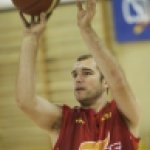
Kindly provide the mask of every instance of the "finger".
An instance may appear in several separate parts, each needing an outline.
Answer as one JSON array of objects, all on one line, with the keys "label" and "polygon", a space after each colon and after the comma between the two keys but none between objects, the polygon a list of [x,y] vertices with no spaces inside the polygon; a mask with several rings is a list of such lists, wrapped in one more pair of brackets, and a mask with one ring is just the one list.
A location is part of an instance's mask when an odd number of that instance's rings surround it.
[{"label": "finger", "polygon": [[94,0],[86,0],[86,5],[87,9],[92,9],[93,11],[96,7],[96,1]]},{"label": "finger", "polygon": [[20,16],[24,25],[27,27],[31,26],[30,25],[27,21],[22,12],[20,10]]},{"label": "finger", "polygon": [[52,12],[47,13],[45,17],[46,20],[48,20],[52,14],[54,12],[50,11]]},{"label": "finger", "polygon": [[33,16],[31,16],[31,24],[34,24],[35,22],[35,17]]},{"label": "finger", "polygon": [[86,10],[90,10],[91,6],[90,8],[90,2],[87,0],[85,2],[85,6]]},{"label": "finger", "polygon": [[94,0],[86,0],[85,2],[85,6],[87,10],[91,10],[95,9],[96,3],[96,1]]},{"label": "finger", "polygon": [[45,23],[45,13],[41,13],[40,16],[40,21],[41,23]]},{"label": "finger", "polygon": [[83,10],[82,5],[83,4],[79,1],[81,0],[76,0],[76,2],[78,10]]},{"label": "finger", "polygon": [[91,4],[93,8],[94,7],[95,9],[96,5],[96,1],[95,0],[91,0],[90,2],[90,6]]},{"label": "finger", "polygon": [[40,15],[37,20],[37,23],[40,23]]}]

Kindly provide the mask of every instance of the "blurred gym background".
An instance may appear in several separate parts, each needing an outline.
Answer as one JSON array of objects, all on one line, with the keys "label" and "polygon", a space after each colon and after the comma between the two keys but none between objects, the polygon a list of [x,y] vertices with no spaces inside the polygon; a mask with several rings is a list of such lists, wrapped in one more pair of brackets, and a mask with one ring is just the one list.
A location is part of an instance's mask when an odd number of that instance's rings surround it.
[{"label": "blurred gym background", "polygon": [[[19,57],[20,49],[23,37],[23,26],[18,13],[17,9],[2,9],[0,12],[0,150],[51,150],[51,141],[49,136],[35,125],[17,106],[15,102],[15,86],[18,62],[19,62]],[[74,2],[69,2],[60,4],[53,13],[49,20],[47,29],[41,38],[37,61],[37,94],[45,98],[54,103],[65,103],[71,106],[78,105],[74,97],[73,90],[72,80],[70,72],[76,59],[79,55],[89,53],[81,37],[76,20],[77,9]],[[99,0],[97,3],[97,10],[96,15],[93,21],[93,27],[110,50],[116,57],[124,71],[131,86],[135,94],[141,103],[142,111],[142,119],[140,129],[141,141],[139,146],[139,150],[150,150],[150,72],[150,40],[120,43],[116,41],[115,34],[114,20],[112,8],[112,0]],[[109,94],[109,98],[111,99],[111,94]]]}]

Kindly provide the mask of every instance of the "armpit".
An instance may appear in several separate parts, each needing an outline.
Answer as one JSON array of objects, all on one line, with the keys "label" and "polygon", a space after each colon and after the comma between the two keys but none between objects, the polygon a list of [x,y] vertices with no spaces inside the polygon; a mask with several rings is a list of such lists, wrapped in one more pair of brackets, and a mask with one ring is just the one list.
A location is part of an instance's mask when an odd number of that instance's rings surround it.
[{"label": "armpit", "polygon": [[59,130],[61,128],[62,122],[62,118],[59,118],[58,121],[55,122],[51,127],[52,130]]}]

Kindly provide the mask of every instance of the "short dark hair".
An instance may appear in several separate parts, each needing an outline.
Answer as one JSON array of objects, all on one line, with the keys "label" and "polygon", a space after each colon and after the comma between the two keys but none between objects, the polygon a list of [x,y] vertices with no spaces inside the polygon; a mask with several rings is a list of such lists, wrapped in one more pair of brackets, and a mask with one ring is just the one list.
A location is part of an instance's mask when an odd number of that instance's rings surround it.
[{"label": "short dark hair", "polygon": [[[77,61],[81,61],[91,58],[93,58],[93,55],[89,54],[83,54],[85,55],[80,55],[77,59]],[[101,83],[104,78],[103,74],[100,72],[100,69],[99,71],[101,75],[100,79]],[[98,67],[98,69],[99,69],[99,68]]]},{"label": "short dark hair", "polygon": [[93,57],[91,54],[87,54],[83,55],[80,55],[77,59],[77,61],[80,61],[85,60],[90,58],[94,58]]}]

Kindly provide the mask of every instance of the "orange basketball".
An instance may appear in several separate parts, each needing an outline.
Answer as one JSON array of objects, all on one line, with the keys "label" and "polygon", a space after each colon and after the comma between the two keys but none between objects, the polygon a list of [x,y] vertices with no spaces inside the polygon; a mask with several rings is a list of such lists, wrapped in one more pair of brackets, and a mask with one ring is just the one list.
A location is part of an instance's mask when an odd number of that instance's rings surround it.
[{"label": "orange basketball", "polygon": [[33,15],[37,16],[38,15],[42,12],[51,12],[58,4],[60,0],[12,0],[13,3],[17,8],[18,9],[24,13],[28,14],[29,15]]}]

